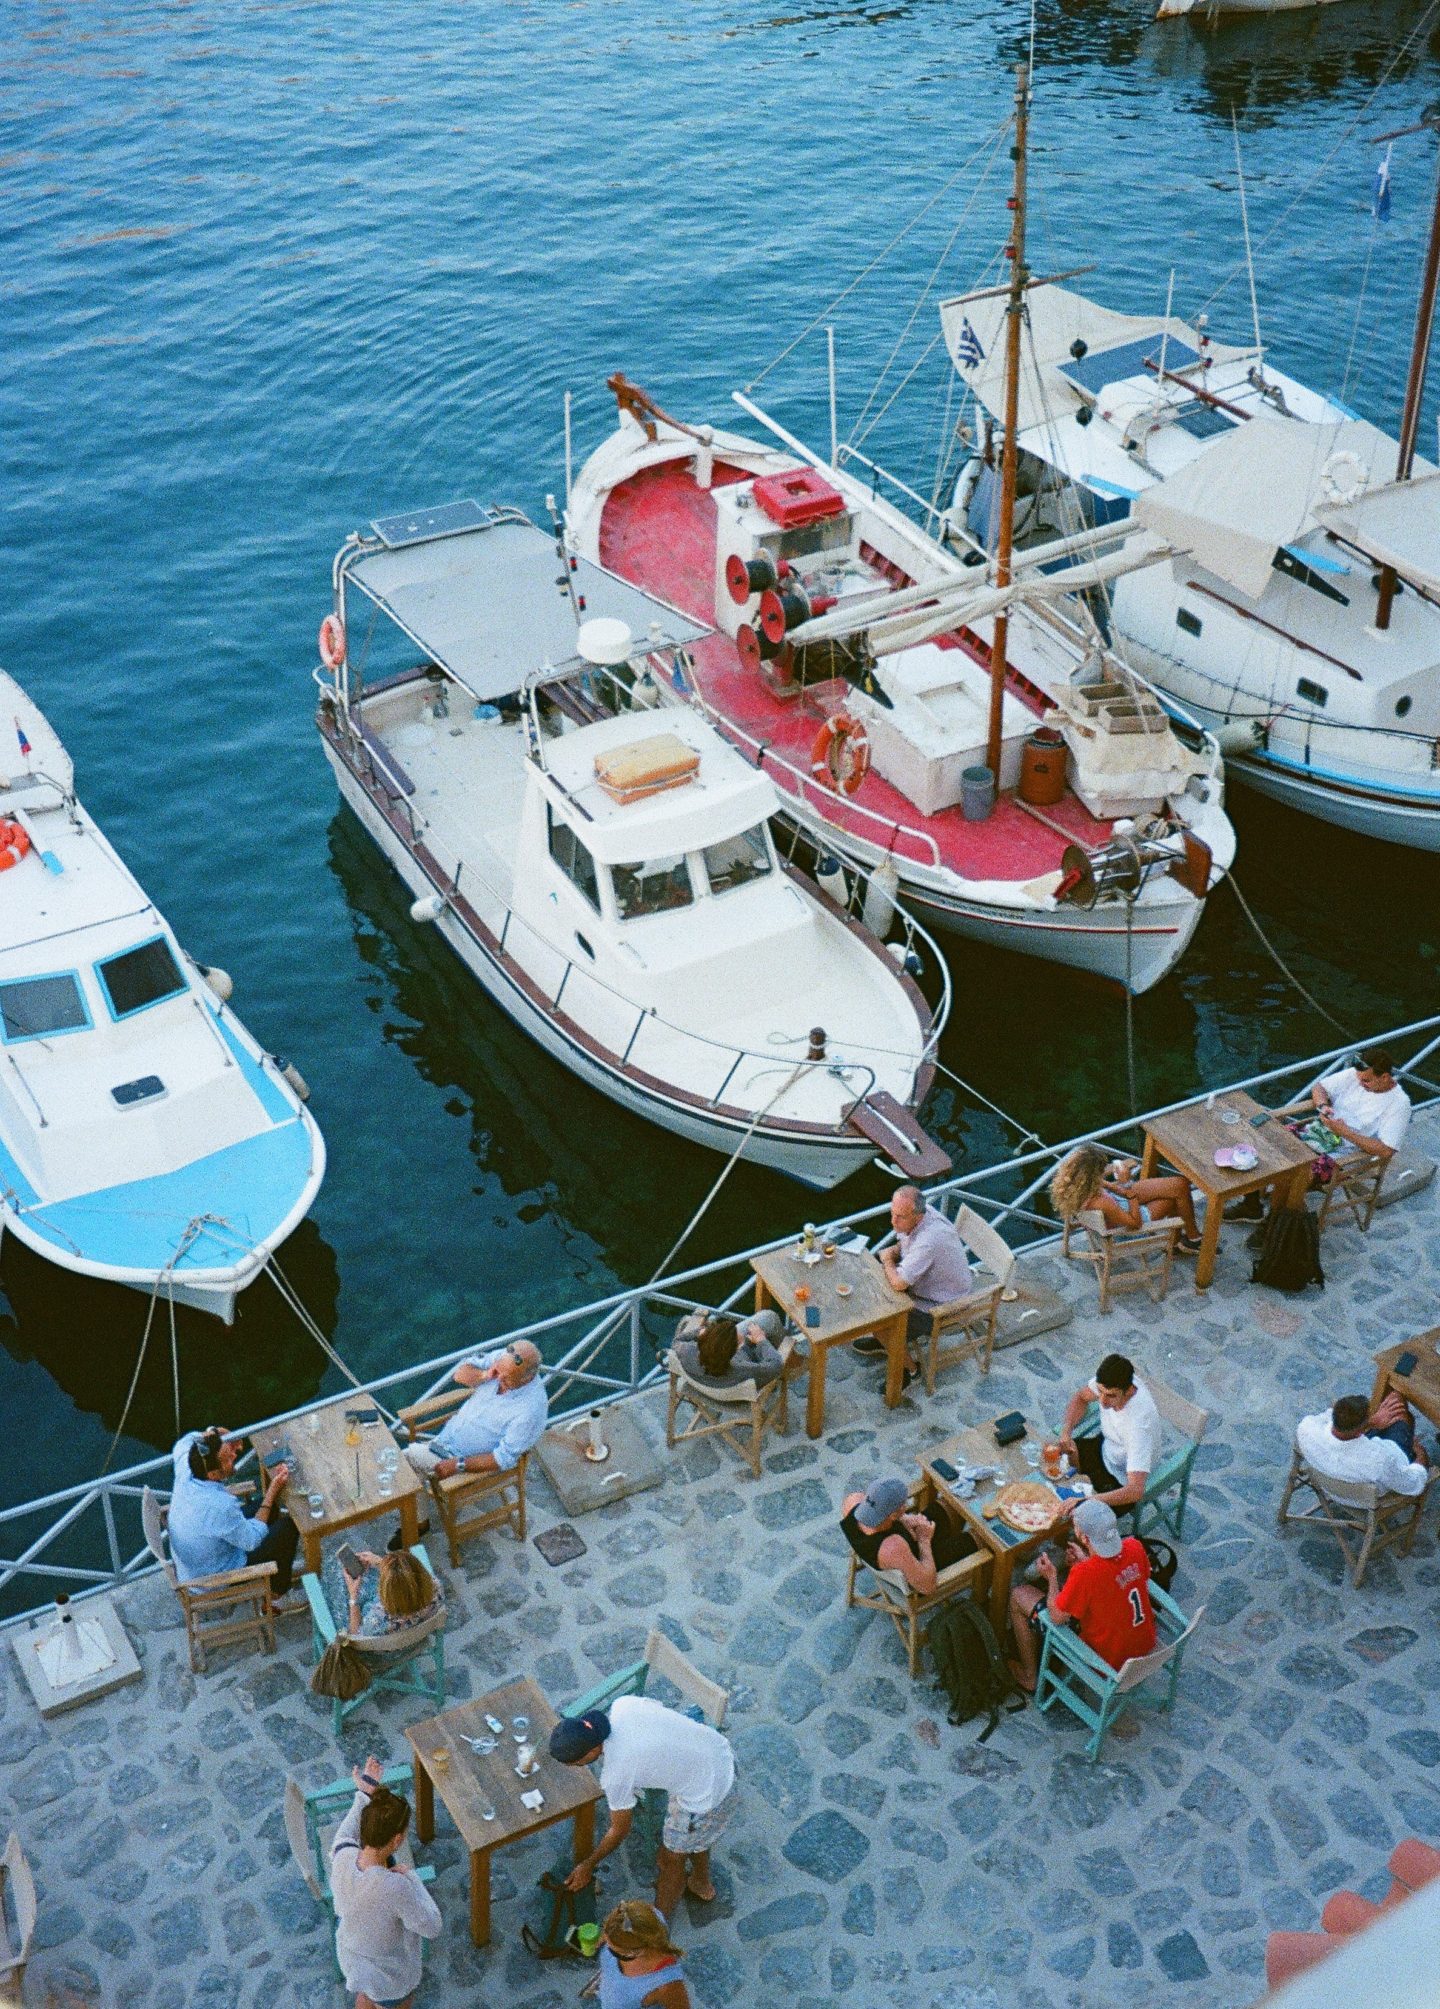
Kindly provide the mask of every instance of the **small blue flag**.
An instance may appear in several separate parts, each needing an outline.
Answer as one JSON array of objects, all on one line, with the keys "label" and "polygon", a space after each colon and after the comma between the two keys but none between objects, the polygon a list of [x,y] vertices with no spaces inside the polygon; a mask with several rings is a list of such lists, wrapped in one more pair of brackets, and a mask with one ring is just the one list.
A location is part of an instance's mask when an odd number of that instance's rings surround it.
[{"label": "small blue flag", "polygon": [[1373,214],[1376,221],[1381,222],[1388,220],[1391,210],[1391,150],[1387,147],[1386,156],[1376,167],[1373,194]]},{"label": "small blue flag", "polygon": [[962,328],[956,344],[957,356],[960,363],[966,367],[973,368],[985,359],[985,353],[975,332],[967,316],[962,323]]}]

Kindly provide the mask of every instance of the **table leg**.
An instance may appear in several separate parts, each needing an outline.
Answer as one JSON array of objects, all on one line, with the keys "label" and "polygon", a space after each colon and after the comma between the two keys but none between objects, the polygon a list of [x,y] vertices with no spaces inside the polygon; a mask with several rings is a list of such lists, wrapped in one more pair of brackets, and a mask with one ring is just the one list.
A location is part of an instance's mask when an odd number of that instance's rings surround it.
[{"label": "table leg", "polygon": [[428,1772],[417,1755],[413,1760],[413,1785],[415,1806],[416,1836],[421,1843],[430,1843],[434,1837],[434,1804],[433,1783]]},{"label": "table leg", "polygon": [[994,1555],[990,1599],[990,1619],[993,1630],[1003,1652],[1009,1633],[1008,1607],[1014,1567],[1014,1554],[1007,1547]]},{"label": "table leg", "polygon": [[400,1526],[403,1545],[408,1549],[414,1546],[419,1540],[418,1494],[410,1493],[402,1498],[399,1505]]},{"label": "table leg", "polygon": [[902,1398],[908,1321],[908,1313],[902,1312],[886,1324],[882,1336],[886,1348],[887,1366],[884,1398],[887,1407],[896,1407]]},{"label": "table leg", "polygon": [[303,1537],[304,1568],[307,1572],[320,1575],[322,1567],[322,1537],[318,1531],[307,1531]]},{"label": "table leg", "polygon": [[818,1439],[823,1433],[824,1422],[827,1351],[825,1346],[812,1341],[810,1346],[808,1391],[806,1414],[806,1434],[812,1439]]},{"label": "table leg", "polygon": [[1197,1290],[1208,1289],[1213,1279],[1224,1212],[1224,1200],[1217,1194],[1207,1192],[1205,1218],[1195,1269],[1195,1286]]},{"label": "table leg", "polygon": [[1153,1176],[1158,1156],[1157,1146],[1154,1137],[1147,1132],[1145,1136],[1140,1163],[1140,1178],[1148,1178]]},{"label": "table leg", "polygon": [[755,1309],[758,1313],[772,1306],[773,1301],[763,1279],[757,1275],[755,1289]]},{"label": "table leg", "polygon": [[1372,1390],[1371,1401],[1371,1410],[1374,1411],[1389,1391],[1390,1383],[1390,1369],[1381,1366],[1377,1371]]},{"label": "table leg", "polygon": [[592,1852],[594,1844],[594,1812],[595,1804],[592,1800],[577,1809],[574,1816],[574,1859],[577,1864]]},{"label": "table leg", "polygon": [[471,1855],[470,1929],[473,1943],[478,1947],[487,1946],[490,1936],[490,1848],[474,1850]]}]

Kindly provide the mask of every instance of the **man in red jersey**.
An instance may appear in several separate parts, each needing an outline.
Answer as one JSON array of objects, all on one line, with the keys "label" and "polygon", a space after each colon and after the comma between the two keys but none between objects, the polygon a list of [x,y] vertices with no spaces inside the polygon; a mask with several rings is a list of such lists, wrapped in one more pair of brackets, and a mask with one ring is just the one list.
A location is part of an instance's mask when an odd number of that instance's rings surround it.
[{"label": "man in red jersey", "polygon": [[1149,1593],[1150,1564],[1142,1543],[1133,1536],[1122,1539],[1114,1511],[1102,1501],[1087,1499],[1076,1508],[1072,1518],[1071,1567],[1062,1587],[1053,1558],[1043,1550],[1037,1559],[1047,1590],[1022,1583],[1011,1592],[1011,1616],[1018,1658],[1012,1666],[1020,1686],[1029,1694],[1034,1692],[1039,1660],[1039,1608],[1043,1602],[1052,1622],[1074,1622],[1084,1643],[1115,1668],[1155,1650],[1156,1631]]}]

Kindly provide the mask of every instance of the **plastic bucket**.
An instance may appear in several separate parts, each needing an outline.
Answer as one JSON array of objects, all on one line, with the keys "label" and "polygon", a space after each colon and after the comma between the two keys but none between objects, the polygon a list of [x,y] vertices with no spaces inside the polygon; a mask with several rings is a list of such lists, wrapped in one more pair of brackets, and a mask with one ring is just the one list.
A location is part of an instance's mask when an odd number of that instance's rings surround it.
[{"label": "plastic bucket", "polygon": [[986,820],[993,810],[995,799],[995,782],[993,773],[989,766],[981,764],[962,769],[960,804],[963,818],[968,821]]},{"label": "plastic bucket", "polygon": [[1024,802],[1037,806],[1054,804],[1061,800],[1065,791],[1067,764],[1067,748],[1061,734],[1053,728],[1041,727],[1031,734],[1024,743],[1018,792]]}]

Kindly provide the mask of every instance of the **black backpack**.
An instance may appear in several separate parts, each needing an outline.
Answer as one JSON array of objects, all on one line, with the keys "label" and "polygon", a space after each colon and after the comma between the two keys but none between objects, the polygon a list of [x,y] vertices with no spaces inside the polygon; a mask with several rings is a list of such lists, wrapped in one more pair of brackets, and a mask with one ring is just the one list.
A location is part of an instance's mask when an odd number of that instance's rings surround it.
[{"label": "black backpack", "polygon": [[1324,1288],[1324,1273],[1320,1262],[1318,1218],[1307,1207],[1273,1208],[1265,1225],[1263,1243],[1252,1268],[1252,1282],[1290,1293],[1302,1292],[1312,1281]]},{"label": "black backpack", "polygon": [[976,1604],[964,1599],[945,1604],[933,1617],[928,1628],[928,1647],[937,1682],[949,1700],[949,1722],[955,1726],[982,1712],[989,1718],[977,1741],[986,1742],[997,1725],[1002,1707],[1008,1714],[1024,1708],[1026,1699],[1011,1676],[986,1613]]},{"label": "black backpack", "polygon": [[1158,1538],[1141,1536],[1140,1540],[1149,1560],[1151,1580],[1163,1591],[1169,1591],[1178,1567],[1178,1559],[1175,1551],[1170,1544]]}]

